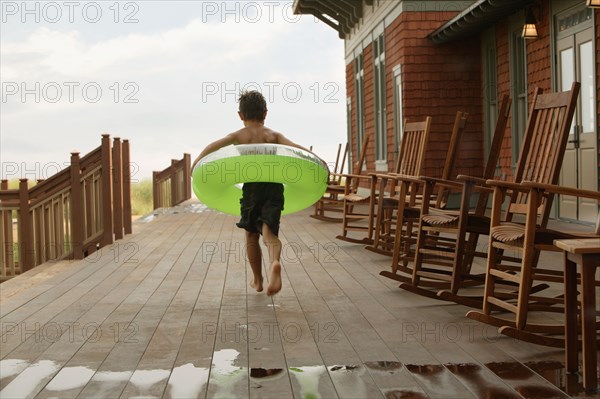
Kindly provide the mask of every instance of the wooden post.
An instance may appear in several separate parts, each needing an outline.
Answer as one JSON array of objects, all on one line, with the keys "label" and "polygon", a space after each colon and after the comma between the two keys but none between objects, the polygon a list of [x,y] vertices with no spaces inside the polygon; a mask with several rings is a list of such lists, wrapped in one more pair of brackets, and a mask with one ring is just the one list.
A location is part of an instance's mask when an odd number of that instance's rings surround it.
[{"label": "wooden post", "polygon": [[172,158],[171,163],[172,168],[170,180],[171,178],[171,197],[170,206],[175,206],[178,202],[178,192],[179,182],[177,177],[176,166],[178,162],[178,160],[173,159]]},{"label": "wooden post", "polygon": [[80,157],[78,152],[71,152],[71,222],[72,237],[73,259],[83,259],[84,229],[84,223],[83,204],[81,182]]},{"label": "wooden post", "polygon": [[20,265],[21,273],[25,272],[34,267],[33,240],[31,221],[29,210],[30,210],[29,202],[28,179],[20,179],[19,190],[19,197],[20,201],[19,212],[19,241]]},{"label": "wooden post", "polygon": [[125,234],[132,234],[132,218],[131,195],[131,180],[130,157],[130,149],[128,140],[124,140],[122,148],[122,162],[123,200],[123,214],[124,230]]},{"label": "wooden post", "polygon": [[184,153],[184,174],[185,194],[186,198],[185,199],[187,200],[191,198],[191,183],[192,185],[191,176],[191,158],[190,154],[186,153]]},{"label": "wooden post", "polygon": [[113,237],[112,206],[112,159],[110,137],[108,134],[103,134],[102,137],[101,156],[102,170],[102,215],[103,231],[102,246],[110,245],[114,242]]},{"label": "wooden post", "polygon": [[157,180],[157,176],[159,172],[155,171],[153,173],[152,185],[153,191],[153,209],[158,209],[160,205],[159,198],[158,184]]},{"label": "wooden post", "polygon": [[113,141],[113,218],[115,239],[123,239],[123,195],[122,184],[123,186],[122,177],[122,163],[121,142],[119,137],[115,137]]},{"label": "wooden post", "polygon": [[[9,268],[12,270],[12,275],[14,275],[14,266],[13,251],[12,224],[12,211],[5,211],[0,213],[2,220],[3,229],[2,234],[3,256],[1,261],[2,267],[0,271],[0,276],[7,276]],[[8,180],[3,178],[0,182],[0,191],[7,190],[8,188]]]}]

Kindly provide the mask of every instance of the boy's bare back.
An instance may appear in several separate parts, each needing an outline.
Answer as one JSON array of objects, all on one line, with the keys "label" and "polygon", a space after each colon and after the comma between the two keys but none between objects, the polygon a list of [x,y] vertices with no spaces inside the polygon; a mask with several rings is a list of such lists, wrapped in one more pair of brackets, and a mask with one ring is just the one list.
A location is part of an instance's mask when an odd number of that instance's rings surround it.
[{"label": "boy's bare back", "polygon": [[233,133],[236,138],[237,144],[255,144],[266,143],[279,144],[278,137],[282,135],[278,133],[262,125],[263,126],[247,126]]},{"label": "boy's bare back", "polygon": [[291,146],[306,150],[305,148],[295,143],[288,139],[283,134],[276,132],[269,128],[261,124],[250,124],[231,134],[235,137],[235,144],[260,144],[264,143],[273,144],[279,144]]}]

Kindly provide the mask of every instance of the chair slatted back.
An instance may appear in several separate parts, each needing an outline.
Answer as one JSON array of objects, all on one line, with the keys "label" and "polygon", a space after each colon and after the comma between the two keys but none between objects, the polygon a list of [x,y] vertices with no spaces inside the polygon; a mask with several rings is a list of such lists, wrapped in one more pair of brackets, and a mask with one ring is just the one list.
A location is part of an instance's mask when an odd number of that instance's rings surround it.
[{"label": "chair slatted back", "polygon": [[[359,176],[362,172],[366,157],[367,147],[370,140],[370,134],[365,134],[363,138],[362,144],[358,160],[353,164],[353,168],[351,173]],[[349,183],[350,185],[350,193],[357,193],[359,184],[359,179],[355,178],[351,178]]]},{"label": "chair slatted back", "polygon": [[[579,82],[574,82],[570,91],[546,94],[542,94],[539,88],[534,91],[534,96],[530,112],[514,181],[519,183],[525,180],[547,184],[557,184],[567,143],[572,120],[577,102],[580,86]],[[527,194],[521,193],[512,195],[507,220],[511,218],[513,213],[527,213]],[[552,203],[552,197],[544,197],[538,209],[538,215],[541,216],[540,225],[545,226],[549,217],[550,210]]]},{"label": "chair slatted back", "polygon": [[363,138],[362,144],[358,159],[357,160],[353,165],[353,170],[350,172],[353,174],[357,174],[357,175],[361,174],[365,161],[366,157],[367,147],[370,140],[370,134],[365,134]]},{"label": "chair slatted back", "polygon": [[[348,152],[348,143],[346,143],[344,149],[341,163],[339,169],[339,173],[344,173],[344,169]],[[337,165],[337,159],[336,161],[336,167]],[[341,147],[341,144],[340,145]]]},{"label": "chair slatted back", "polygon": [[[511,106],[511,101],[509,95],[504,95],[502,99],[498,113],[498,117],[493,138],[491,144],[485,169],[482,177],[487,180],[494,178],[506,129],[507,123],[509,118]],[[489,193],[480,193],[476,207],[476,214],[483,214],[487,206]]]},{"label": "chair slatted back", "polygon": [[[452,132],[450,139],[449,146],[441,178],[445,180],[453,180],[454,176],[453,173],[457,157],[459,144],[465,129],[469,114],[465,112],[458,111],[456,114]],[[436,196],[436,207],[443,207],[447,200],[450,191],[444,187],[439,187]]]},{"label": "chair slatted back", "polygon": [[[332,176],[330,178],[330,184],[339,184],[341,178],[338,174],[342,174],[344,169],[346,158],[348,147],[348,143],[345,144],[343,155],[341,153],[342,146],[341,142],[338,146],[337,154]],[[342,155],[342,160],[340,164],[340,155]]]},{"label": "chair slatted back", "polygon": [[403,135],[400,146],[398,160],[396,165],[395,172],[404,175],[417,176],[421,175],[423,169],[425,158],[425,150],[427,145],[432,118],[428,116],[424,121],[418,122],[408,122],[405,118]]}]

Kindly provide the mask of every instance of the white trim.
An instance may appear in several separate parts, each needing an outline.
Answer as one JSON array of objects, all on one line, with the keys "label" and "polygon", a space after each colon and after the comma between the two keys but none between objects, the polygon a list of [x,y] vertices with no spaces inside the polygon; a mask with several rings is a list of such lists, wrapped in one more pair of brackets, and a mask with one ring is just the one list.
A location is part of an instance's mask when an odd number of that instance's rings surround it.
[{"label": "white trim", "polygon": [[361,50],[367,46],[378,36],[379,29],[384,29],[391,25],[403,12],[455,11],[461,12],[473,4],[473,0],[464,0],[460,1],[452,0],[387,0],[379,2],[379,5],[367,6],[363,3],[363,15],[357,23],[346,36],[344,41],[345,45],[345,58],[347,63],[352,59],[355,48],[362,46]]},{"label": "white trim", "polygon": [[392,70],[393,104],[393,116],[394,128],[393,132],[394,140],[394,146],[393,150],[394,156],[394,161],[397,162],[399,154],[398,151],[398,147],[402,139],[404,126],[403,107],[402,77],[401,70],[401,64],[397,64]]},{"label": "white trim", "polygon": [[371,34],[372,37],[379,37],[382,33],[383,35],[385,27],[384,25],[384,21],[382,20],[373,30]]},{"label": "white trim", "polygon": [[378,172],[388,172],[388,162],[385,160],[376,160],[375,163],[375,171]]},{"label": "white trim", "polygon": [[345,48],[346,60],[357,46],[362,45],[363,48],[373,41],[373,30],[377,29],[381,23],[384,30],[386,26],[385,20],[388,15],[400,15],[402,1],[382,1],[379,6],[366,6],[363,2],[363,16],[360,20],[346,37],[345,41]]}]

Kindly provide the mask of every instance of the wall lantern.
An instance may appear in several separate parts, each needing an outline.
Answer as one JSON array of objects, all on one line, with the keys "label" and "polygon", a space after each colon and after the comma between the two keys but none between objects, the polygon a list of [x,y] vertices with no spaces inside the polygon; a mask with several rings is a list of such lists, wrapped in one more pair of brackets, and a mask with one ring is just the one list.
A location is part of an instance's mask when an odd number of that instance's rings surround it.
[{"label": "wall lantern", "polygon": [[600,8],[600,0],[587,0],[586,4],[587,4],[588,7],[596,8]]},{"label": "wall lantern", "polygon": [[[522,36],[525,39],[537,39],[538,37],[537,26],[536,28],[537,21],[531,9],[532,8],[527,8],[525,23],[523,27]],[[587,0],[590,1],[600,1],[600,0]]]}]

